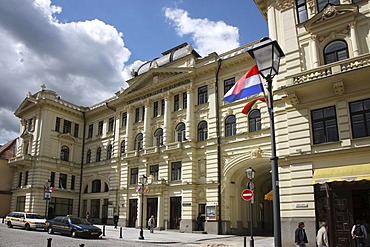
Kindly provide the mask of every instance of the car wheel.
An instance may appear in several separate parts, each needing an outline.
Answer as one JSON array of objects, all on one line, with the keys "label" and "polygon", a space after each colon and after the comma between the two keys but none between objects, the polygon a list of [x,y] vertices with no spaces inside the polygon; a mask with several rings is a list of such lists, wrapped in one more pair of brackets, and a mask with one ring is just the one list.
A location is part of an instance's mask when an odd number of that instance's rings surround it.
[{"label": "car wheel", "polygon": [[29,224],[28,223],[25,225],[25,229],[28,231],[32,229],[31,228]]},{"label": "car wheel", "polygon": [[71,233],[71,237],[74,238],[78,237],[77,236],[77,232],[73,230]]},{"label": "car wheel", "polygon": [[13,226],[11,222],[9,220],[7,223],[7,227],[9,228],[13,228]]},{"label": "car wheel", "polygon": [[48,230],[48,234],[53,234],[54,232],[51,226],[50,228],[49,226]]}]

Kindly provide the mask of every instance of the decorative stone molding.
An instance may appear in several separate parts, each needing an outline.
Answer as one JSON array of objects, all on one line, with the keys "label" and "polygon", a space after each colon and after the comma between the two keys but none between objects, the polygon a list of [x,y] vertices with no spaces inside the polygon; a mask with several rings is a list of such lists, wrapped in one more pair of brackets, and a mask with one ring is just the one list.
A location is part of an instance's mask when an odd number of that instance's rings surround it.
[{"label": "decorative stone molding", "polygon": [[250,153],[251,158],[253,159],[257,158],[261,158],[262,156],[262,150],[259,148],[255,149],[253,149]]},{"label": "decorative stone molding", "polygon": [[288,92],[287,95],[292,105],[298,105],[299,103],[298,97],[296,96],[295,92]]},{"label": "decorative stone molding", "polygon": [[293,7],[294,5],[294,0],[278,0],[276,1],[277,7],[281,10],[285,10]]},{"label": "decorative stone molding", "polygon": [[339,82],[334,82],[333,85],[335,94],[339,96],[343,94],[344,92],[344,88],[343,81],[337,81]]}]

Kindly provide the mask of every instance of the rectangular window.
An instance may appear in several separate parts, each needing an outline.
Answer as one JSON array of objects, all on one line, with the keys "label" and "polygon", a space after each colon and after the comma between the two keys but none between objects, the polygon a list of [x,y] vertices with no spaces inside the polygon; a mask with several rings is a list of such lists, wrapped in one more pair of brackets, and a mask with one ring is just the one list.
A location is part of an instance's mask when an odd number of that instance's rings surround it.
[{"label": "rectangular window", "polygon": [[99,215],[100,209],[100,199],[91,199],[91,203],[90,218],[100,218],[100,213]]},{"label": "rectangular window", "polygon": [[31,118],[27,121],[28,123],[28,130],[29,132],[33,131],[33,119]]},{"label": "rectangular window", "polygon": [[165,101],[163,98],[161,101],[161,115],[164,115],[165,113]]},{"label": "rectangular window", "polygon": [[24,185],[28,185],[29,171],[27,171],[25,172]]},{"label": "rectangular window", "polygon": [[137,184],[138,182],[138,168],[131,168],[130,179],[130,184]]},{"label": "rectangular window", "polygon": [[16,211],[22,212],[25,211],[25,204],[26,196],[19,196],[18,198],[17,196],[16,207]]},{"label": "rectangular window", "polygon": [[98,124],[98,135],[102,135],[103,133],[103,121],[100,121]]},{"label": "rectangular window", "polygon": [[174,96],[174,111],[178,111],[180,107],[180,99],[178,94]]},{"label": "rectangular window", "polygon": [[114,117],[110,117],[112,118],[109,118],[108,125],[108,132],[113,132],[114,126]]},{"label": "rectangular window", "polygon": [[203,104],[208,102],[208,86],[202,86],[204,87],[199,87],[198,90],[198,105]]},{"label": "rectangular window", "polygon": [[22,179],[23,173],[21,172],[19,172],[18,183],[18,187],[19,189],[22,185]]},{"label": "rectangular window", "polygon": [[123,112],[122,115],[122,127],[126,127],[127,125],[127,112]]},{"label": "rectangular window", "polygon": [[64,133],[71,133],[71,128],[72,124],[71,121],[65,120],[64,119],[63,132]]},{"label": "rectangular window", "polygon": [[56,117],[55,127],[55,131],[60,132],[60,125],[61,119],[58,117]]},{"label": "rectangular window", "polygon": [[51,172],[50,181],[51,182],[50,185],[51,187],[55,187],[55,172]]},{"label": "rectangular window", "polygon": [[352,134],[353,138],[358,138],[370,136],[370,99],[365,99],[367,100],[362,100],[354,102],[352,102],[349,104],[351,120]]},{"label": "rectangular window", "polygon": [[75,177],[73,174],[71,177],[71,190],[75,190]]},{"label": "rectangular window", "polygon": [[59,180],[59,188],[62,189],[67,189],[67,174],[60,173]]},{"label": "rectangular window", "polygon": [[158,181],[159,173],[159,165],[151,165],[150,168],[150,174],[153,178],[153,181]]},{"label": "rectangular window", "polygon": [[226,80],[224,80],[224,94],[226,94],[235,84],[235,78],[230,78]]},{"label": "rectangular window", "polygon": [[88,128],[88,138],[92,138],[93,134],[93,124],[90,124]]},{"label": "rectangular window", "polygon": [[93,181],[92,184],[92,191],[90,192],[95,193],[100,193],[101,191],[101,180],[97,179]]},{"label": "rectangular window", "polygon": [[136,108],[135,111],[135,123],[138,123],[140,119],[140,108]]},{"label": "rectangular window", "polygon": [[171,165],[171,179],[172,181],[176,181],[181,180],[181,162],[179,161],[177,162],[172,162]]},{"label": "rectangular window", "polygon": [[298,19],[298,23],[301,23],[307,20],[308,19],[307,10],[306,0],[296,0],[296,7]]},{"label": "rectangular window", "polygon": [[313,143],[315,144],[326,143],[330,142],[337,141],[339,140],[337,123],[335,107],[333,106],[329,107],[315,110],[311,111],[312,126],[313,134]]},{"label": "rectangular window", "polygon": [[153,117],[157,117],[158,115],[158,101],[157,101],[153,103]]},{"label": "rectangular window", "polygon": [[183,99],[183,109],[186,109],[187,107],[187,94],[185,91],[182,95]]},{"label": "rectangular window", "polygon": [[145,117],[145,106],[142,106],[142,119],[141,117],[142,121],[144,121]]},{"label": "rectangular window", "polygon": [[78,138],[79,134],[79,124],[75,123],[74,128],[75,126],[74,131],[74,137]]}]

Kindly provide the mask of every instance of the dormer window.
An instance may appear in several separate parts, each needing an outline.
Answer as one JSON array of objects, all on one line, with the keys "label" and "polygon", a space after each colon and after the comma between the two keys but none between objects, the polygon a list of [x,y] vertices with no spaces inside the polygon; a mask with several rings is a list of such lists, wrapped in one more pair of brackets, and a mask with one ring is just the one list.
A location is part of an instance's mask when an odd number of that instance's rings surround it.
[{"label": "dormer window", "polygon": [[324,49],[324,56],[325,64],[333,63],[334,62],[343,60],[348,58],[349,57],[348,52],[348,47],[346,42],[342,40],[337,40],[330,42]]}]

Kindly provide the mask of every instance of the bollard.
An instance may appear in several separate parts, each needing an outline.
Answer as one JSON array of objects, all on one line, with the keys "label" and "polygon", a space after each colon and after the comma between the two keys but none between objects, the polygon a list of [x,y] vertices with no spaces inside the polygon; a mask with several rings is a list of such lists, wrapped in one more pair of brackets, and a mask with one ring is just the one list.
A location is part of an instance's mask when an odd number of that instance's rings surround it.
[{"label": "bollard", "polygon": [[78,245],[81,247],[82,247],[86,246],[83,244]]},{"label": "bollard", "polygon": [[103,225],[103,236],[105,236],[105,225]]},{"label": "bollard", "polygon": [[4,223],[4,218],[2,218],[2,223]]},{"label": "bollard", "polygon": [[122,227],[120,227],[120,238],[122,238]]},{"label": "bollard", "polygon": [[51,247],[51,244],[52,238],[48,238],[47,241],[47,247]]},{"label": "bollard", "polygon": [[246,247],[246,241],[247,243],[246,237],[244,237],[244,247]]}]

